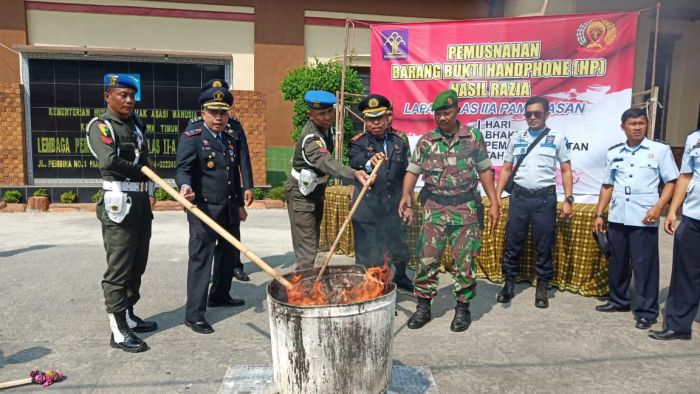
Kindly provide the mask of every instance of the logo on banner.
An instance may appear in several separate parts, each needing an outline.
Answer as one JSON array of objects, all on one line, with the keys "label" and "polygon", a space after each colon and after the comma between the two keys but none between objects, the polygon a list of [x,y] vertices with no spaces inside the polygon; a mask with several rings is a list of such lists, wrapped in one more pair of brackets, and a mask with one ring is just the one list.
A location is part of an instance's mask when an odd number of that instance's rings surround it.
[{"label": "logo on banner", "polygon": [[617,35],[617,29],[613,23],[605,19],[599,19],[597,20],[590,20],[580,25],[577,31],[577,39],[580,45],[588,49],[601,49],[613,43]]},{"label": "logo on banner", "polygon": [[383,41],[382,48],[383,59],[406,59],[408,51],[408,30],[386,30],[381,33]]}]

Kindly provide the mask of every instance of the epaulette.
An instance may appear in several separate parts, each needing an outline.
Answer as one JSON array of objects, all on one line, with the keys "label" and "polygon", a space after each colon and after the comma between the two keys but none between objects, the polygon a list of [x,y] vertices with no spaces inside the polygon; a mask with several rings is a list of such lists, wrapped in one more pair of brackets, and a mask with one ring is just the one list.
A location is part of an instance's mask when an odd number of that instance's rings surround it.
[{"label": "epaulette", "polygon": [[406,134],[398,130],[392,129],[390,132],[396,135],[404,141],[404,142],[409,143],[409,142],[408,138]]},{"label": "epaulette", "polygon": [[610,147],[610,148],[607,149],[610,150],[611,150],[621,146],[624,145],[624,142],[620,142],[622,143],[619,143]]},{"label": "epaulette", "polygon": [[198,117],[191,118],[189,121],[189,123],[192,123],[197,122],[202,120],[202,117],[200,116],[196,116]]},{"label": "epaulette", "polygon": [[199,128],[197,129],[186,131],[183,133],[185,136],[190,137],[195,136],[201,134],[202,130],[203,129]]},{"label": "epaulette", "polygon": [[356,142],[357,141],[361,138],[367,133],[364,132],[362,132],[354,136],[351,140],[352,142]]},{"label": "epaulette", "polygon": [[652,140],[654,141],[665,145],[670,145],[667,142],[657,139]]}]

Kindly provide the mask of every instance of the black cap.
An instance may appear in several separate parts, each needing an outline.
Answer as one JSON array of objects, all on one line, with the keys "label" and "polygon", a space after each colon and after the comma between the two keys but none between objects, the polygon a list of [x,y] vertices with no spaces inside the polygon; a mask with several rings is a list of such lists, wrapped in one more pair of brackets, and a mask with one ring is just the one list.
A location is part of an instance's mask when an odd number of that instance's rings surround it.
[{"label": "black cap", "polygon": [[214,110],[229,110],[233,102],[233,97],[231,93],[226,89],[222,87],[212,87],[201,94],[199,98],[199,103],[202,107]]},{"label": "black cap", "polygon": [[608,238],[607,231],[595,232],[595,230],[592,234],[594,239],[596,242],[602,254],[608,258],[610,258],[612,253],[611,247]]},{"label": "black cap", "polygon": [[365,117],[379,117],[383,115],[392,108],[391,103],[387,98],[381,95],[375,94],[370,94],[362,99],[359,103],[358,106],[359,111],[362,112]]},{"label": "black cap", "polygon": [[221,79],[213,79],[208,81],[202,86],[201,91],[202,93],[207,90],[214,87],[220,88],[219,87],[226,89],[224,90],[229,90],[229,86],[227,82],[225,80]]}]

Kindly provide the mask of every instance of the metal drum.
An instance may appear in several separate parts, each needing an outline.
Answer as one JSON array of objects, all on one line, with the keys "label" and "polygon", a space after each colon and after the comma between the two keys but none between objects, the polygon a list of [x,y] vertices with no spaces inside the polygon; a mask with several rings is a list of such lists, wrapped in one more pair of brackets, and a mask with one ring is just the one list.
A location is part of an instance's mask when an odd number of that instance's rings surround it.
[{"label": "metal drum", "polygon": [[[381,393],[387,390],[391,384],[393,328],[396,294],[394,283],[389,283],[383,295],[364,302],[346,305],[337,305],[337,298],[331,296],[327,305],[319,306],[300,306],[288,304],[286,289],[274,280],[267,286],[274,378],[276,390],[280,393]],[[329,266],[323,278],[324,287],[335,293],[340,288],[349,288],[363,280],[366,268],[356,265],[343,266]],[[313,281],[319,269],[297,271],[308,281]],[[289,280],[297,273],[284,275]]]}]

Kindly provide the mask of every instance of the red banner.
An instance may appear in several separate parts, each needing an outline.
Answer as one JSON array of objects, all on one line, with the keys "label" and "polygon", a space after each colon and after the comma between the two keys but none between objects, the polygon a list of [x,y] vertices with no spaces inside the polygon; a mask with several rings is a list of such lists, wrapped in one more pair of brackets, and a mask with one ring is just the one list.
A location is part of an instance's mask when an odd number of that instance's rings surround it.
[{"label": "red banner", "polygon": [[435,94],[452,87],[460,97],[460,121],[479,127],[484,134],[494,164],[500,167],[509,136],[513,133],[527,128],[523,115],[525,101],[533,95],[546,96],[551,103],[548,127],[565,132],[572,150],[576,194],[598,194],[605,151],[614,143],[625,139],[619,127],[621,113],[630,106],[634,66],[634,54],[638,12],[477,20],[445,22],[372,25],[371,30],[371,92],[387,96],[394,105],[394,127],[404,131],[415,141],[419,136],[435,127],[431,106]]}]

